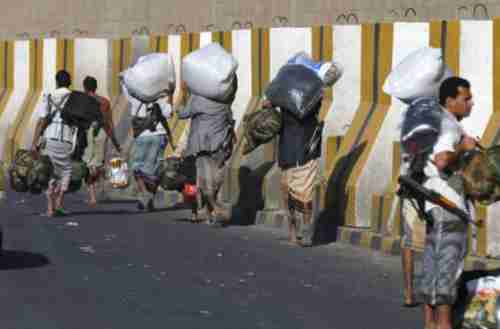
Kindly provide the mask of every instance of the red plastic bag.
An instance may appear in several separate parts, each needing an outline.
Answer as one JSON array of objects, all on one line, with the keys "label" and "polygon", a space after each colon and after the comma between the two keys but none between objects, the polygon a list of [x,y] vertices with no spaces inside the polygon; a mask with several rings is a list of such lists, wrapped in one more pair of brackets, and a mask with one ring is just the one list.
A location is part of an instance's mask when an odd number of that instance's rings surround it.
[{"label": "red plastic bag", "polygon": [[183,189],[182,192],[184,200],[184,202],[192,202],[196,201],[197,190],[197,186],[193,184],[185,184]]}]

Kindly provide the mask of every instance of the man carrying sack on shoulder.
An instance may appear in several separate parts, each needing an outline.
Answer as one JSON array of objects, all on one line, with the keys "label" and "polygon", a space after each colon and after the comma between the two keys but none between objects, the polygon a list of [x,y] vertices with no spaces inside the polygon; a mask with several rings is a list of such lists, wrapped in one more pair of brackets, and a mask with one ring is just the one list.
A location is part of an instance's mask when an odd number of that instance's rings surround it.
[{"label": "man carrying sack on shoulder", "polygon": [[[286,109],[281,109],[282,120],[279,143],[278,164],[282,171],[281,184],[284,205],[288,214],[289,228],[289,243],[305,247],[309,247],[313,245],[314,228],[312,214],[313,189],[319,172],[319,159],[321,152],[321,142],[322,126],[317,118],[323,102],[319,101],[305,118],[300,120]],[[263,108],[272,108],[273,104],[269,100],[265,100],[262,104]]]},{"label": "man carrying sack on shoulder", "polygon": [[[207,224],[212,225],[224,225],[229,220],[217,200],[217,195],[223,182],[225,166],[233,151],[233,145],[235,137],[234,130],[234,121],[232,115],[231,105],[234,100],[237,89],[237,79],[236,74],[233,81],[233,92],[225,101],[217,101],[198,95],[191,95],[183,107],[178,109],[179,119],[185,120],[190,119],[190,126],[186,149],[184,153],[185,157],[194,156],[196,165],[196,185],[198,189],[197,203],[200,208],[206,205],[208,214]],[[184,102],[186,100],[188,89],[187,85],[183,82],[182,89]]]},{"label": "man carrying sack on shoulder", "polygon": [[61,111],[68,99],[71,92],[69,88],[71,84],[71,78],[68,72],[62,70],[57,72],[56,77],[56,83],[57,89],[52,93],[44,96],[42,112],[36,126],[32,144],[32,152],[39,154],[41,146],[40,140],[43,134],[45,145],[45,150],[53,165],[53,172],[49,184],[47,192],[48,203],[47,212],[47,216],[52,217],[55,215],[64,215],[63,203],[64,195],[69,186],[72,172],[72,166],[71,157],[74,150],[78,128],[67,125],[62,119]]}]

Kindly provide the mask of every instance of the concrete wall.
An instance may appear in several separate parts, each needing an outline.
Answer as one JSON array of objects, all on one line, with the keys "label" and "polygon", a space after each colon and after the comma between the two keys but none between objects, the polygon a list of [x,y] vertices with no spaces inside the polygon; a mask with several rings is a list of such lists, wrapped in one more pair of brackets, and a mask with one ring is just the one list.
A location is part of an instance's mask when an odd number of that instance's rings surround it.
[{"label": "concrete wall", "polygon": [[39,1],[19,0],[9,2],[0,14],[0,21],[4,23],[0,34],[0,38],[38,38],[51,36],[60,38],[97,37],[117,38],[144,33],[168,34],[187,32],[230,30],[234,29],[293,26],[297,27],[339,24],[357,24],[366,22],[425,21],[440,19],[486,19],[500,15],[500,4],[494,0],[441,0],[437,1],[421,0],[347,0],[343,1],[317,0],[302,1],[298,0],[193,0],[173,1],[151,0],[138,1],[108,0],[43,0]]},{"label": "concrete wall", "polygon": [[[219,42],[238,59],[239,90],[232,108],[240,141],[228,169],[221,199],[232,206],[235,216],[246,223],[268,223],[280,212],[279,169],[275,166],[276,141],[261,147],[248,156],[241,156],[242,117],[256,109],[267,84],[275,75],[281,66],[295,51],[309,51],[315,58],[336,59],[345,66],[345,75],[331,90],[327,90],[321,116],[326,122],[324,133],[321,178],[317,186],[315,209],[320,229],[334,227],[365,230],[390,241],[399,239],[399,201],[394,194],[399,163],[398,126],[406,106],[382,92],[382,85],[388,73],[408,52],[425,45],[444,47],[447,62],[456,72],[472,82],[476,105],[474,112],[463,124],[470,133],[481,137],[484,145],[497,144],[500,138],[498,95],[500,67],[499,59],[500,22],[487,20],[443,21],[417,23],[413,22],[349,25],[327,25],[319,27],[293,28],[289,27],[246,29],[224,32],[185,33],[150,37],[136,35],[121,39],[87,38],[66,39],[52,38],[0,42],[0,160],[9,163],[16,149],[30,146],[34,125],[41,109],[42,94],[54,88],[54,75],[57,69],[66,68],[74,77],[74,88],[80,89],[82,79],[87,75],[95,75],[99,81],[99,92],[111,99],[115,124],[122,143],[129,145],[131,141],[128,105],[119,88],[117,75],[144,54],[156,51],[170,52],[174,57],[179,82],[181,78],[180,65],[183,56],[212,41]],[[478,208],[478,214],[487,220],[487,225],[470,239],[478,255],[500,256],[500,226],[493,220],[500,211],[496,205],[488,208]],[[174,117],[169,120],[177,142],[187,134],[187,123]],[[169,147],[166,155],[173,153]]]}]

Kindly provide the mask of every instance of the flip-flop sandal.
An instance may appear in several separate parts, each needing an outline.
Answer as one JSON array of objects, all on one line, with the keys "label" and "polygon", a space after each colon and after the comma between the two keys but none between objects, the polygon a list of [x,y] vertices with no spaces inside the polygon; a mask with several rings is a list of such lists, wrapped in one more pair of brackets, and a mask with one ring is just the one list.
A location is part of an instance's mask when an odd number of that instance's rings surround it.
[{"label": "flip-flop sandal", "polygon": [[59,216],[57,217],[63,216],[67,216],[69,213],[62,208],[57,208],[59,209],[55,209],[54,214],[54,216]]}]

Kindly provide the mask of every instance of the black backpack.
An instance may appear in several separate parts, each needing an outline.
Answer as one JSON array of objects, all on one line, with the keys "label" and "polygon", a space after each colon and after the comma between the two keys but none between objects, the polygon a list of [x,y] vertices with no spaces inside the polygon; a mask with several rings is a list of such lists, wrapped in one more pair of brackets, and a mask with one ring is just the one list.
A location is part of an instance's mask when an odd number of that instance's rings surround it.
[{"label": "black backpack", "polygon": [[101,126],[103,123],[103,116],[100,107],[100,103],[96,98],[79,91],[72,91],[61,112],[61,117],[64,123],[68,124],[70,126],[77,127],[82,130],[88,130],[93,122],[98,122]]}]

